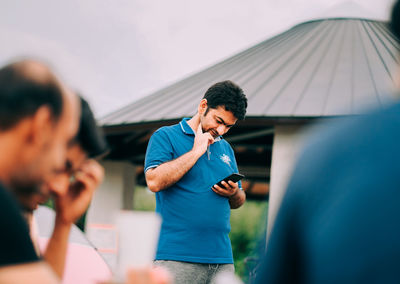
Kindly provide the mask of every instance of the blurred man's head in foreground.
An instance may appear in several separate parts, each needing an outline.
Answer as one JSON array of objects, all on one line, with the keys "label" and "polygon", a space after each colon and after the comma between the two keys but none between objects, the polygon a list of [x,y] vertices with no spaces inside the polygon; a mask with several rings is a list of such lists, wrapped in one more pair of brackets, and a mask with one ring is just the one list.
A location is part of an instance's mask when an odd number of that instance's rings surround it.
[{"label": "blurred man's head in foreground", "polygon": [[57,195],[61,195],[65,194],[71,184],[75,182],[74,178],[76,174],[78,174],[80,169],[87,159],[100,158],[108,152],[108,147],[101,129],[96,125],[96,121],[92,111],[86,100],[81,97],[80,99],[81,107],[81,113],[78,133],[68,146],[64,169],[57,173],[44,184],[38,192],[33,192],[26,194],[20,194],[17,196],[24,209],[27,211],[31,211],[37,208],[38,205],[47,201],[52,194]]},{"label": "blurred man's head in foreground", "polygon": [[54,174],[64,169],[67,147],[75,137],[77,131],[80,111],[78,98],[60,83],[47,66],[42,63],[31,60],[22,60],[8,65],[0,69],[0,144],[2,148],[2,160],[0,164],[0,181],[18,193],[38,191],[41,185]]}]

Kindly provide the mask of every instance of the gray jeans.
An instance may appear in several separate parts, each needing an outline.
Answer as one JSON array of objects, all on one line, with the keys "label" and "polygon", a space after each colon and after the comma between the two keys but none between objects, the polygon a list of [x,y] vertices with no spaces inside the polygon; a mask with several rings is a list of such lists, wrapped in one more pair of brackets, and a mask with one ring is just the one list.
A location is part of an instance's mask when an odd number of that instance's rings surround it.
[{"label": "gray jeans", "polygon": [[234,264],[209,264],[195,263],[174,261],[164,260],[155,260],[153,265],[162,267],[166,269],[171,273],[174,278],[174,284],[202,284],[215,283],[214,280],[216,275],[221,272],[229,272],[234,273]]}]

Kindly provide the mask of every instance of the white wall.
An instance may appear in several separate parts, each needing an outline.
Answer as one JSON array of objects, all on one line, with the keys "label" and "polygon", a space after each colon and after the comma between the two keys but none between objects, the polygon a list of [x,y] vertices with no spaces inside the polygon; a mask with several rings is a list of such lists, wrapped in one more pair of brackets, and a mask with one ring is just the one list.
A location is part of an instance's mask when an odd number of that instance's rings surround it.
[{"label": "white wall", "polygon": [[292,172],[294,164],[303,144],[302,126],[288,125],[284,125],[280,126],[275,126],[275,130],[272,154],[272,158],[270,178],[270,186],[269,201],[268,218],[267,235],[269,235],[286,189],[287,184]]},{"label": "white wall", "polygon": [[99,188],[96,191],[87,215],[86,226],[89,224],[112,224],[114,221],[113,211],[124,209],[133,209],[133,193],[136,181],[135,166],[127,162],[118,162],[106,161],[101,163],[105,169],[105,177],[103,182]]},{"label": "white wall", "polygon": [[101,185],[96,191],[86,218],[86,235],[114,272],[117,266],[118,244],[118,234],[115,225],[115,213],[122,209],[133,209],[133,195],[136,182],[136,177],[135,166],[127,162],[114,162],[109,161],[101,163],[105,169],[105,178]]}]

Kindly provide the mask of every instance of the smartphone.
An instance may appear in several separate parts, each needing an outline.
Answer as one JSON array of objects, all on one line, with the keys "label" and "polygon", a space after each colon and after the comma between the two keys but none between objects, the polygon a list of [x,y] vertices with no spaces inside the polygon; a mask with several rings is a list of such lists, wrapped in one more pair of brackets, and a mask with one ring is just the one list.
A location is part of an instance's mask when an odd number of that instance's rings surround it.
[{"label": "smartphone", "polygon": [[237,182],[244,178],[245,176],[241,174],[237,173],[234,173],[230,175],[217,183],[218,186],[223,187],[224,187],[221,182],[223,181],[228,182],[229,180],[235,182]]}]

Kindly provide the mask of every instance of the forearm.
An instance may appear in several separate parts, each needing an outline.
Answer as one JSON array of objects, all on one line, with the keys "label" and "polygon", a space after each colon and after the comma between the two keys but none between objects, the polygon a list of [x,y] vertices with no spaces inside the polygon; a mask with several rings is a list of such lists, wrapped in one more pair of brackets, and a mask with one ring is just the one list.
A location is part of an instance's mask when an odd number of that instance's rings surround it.
[{"label": "forearm", "polygon": [[71,229],[72,223],[66,223],[56,218],[54,230],[52,235],[50,239],[45,252],[44,257],[46,261],[60,278],[64,277],[63,276],[65,266],[66,256],[68,245],[69,234]]},{"label": "forearm", "polygon": [[153,169],[149,169],[146,173],[146,181],[148,186],[151,191],[156,192],[163,190],[174,184],[180,180],[194,165],[201,156],[202,154],[193,150],[191,150],[178,158],[174,160],[164,163]]},{"label": "forearm", "polygon": [[229,197],[229,202],[231,210],[232,209],[236,209],[242,206],[244,203],[246,199],[246,196],[244,191],[240,189],[238,189],[236,193],[233,196]]},{"label": "forearm", "polygon": [[60,283],[59,279],[58,279],[54,273],[49,267],[48,265],[41,261],[42,262],[29,263],[25,264],[11,265],[0,268],[0,283],[7,283],[20,284],[18,283],[25,284],[25,283],[36,284],[34,283],[41,284]]}]

